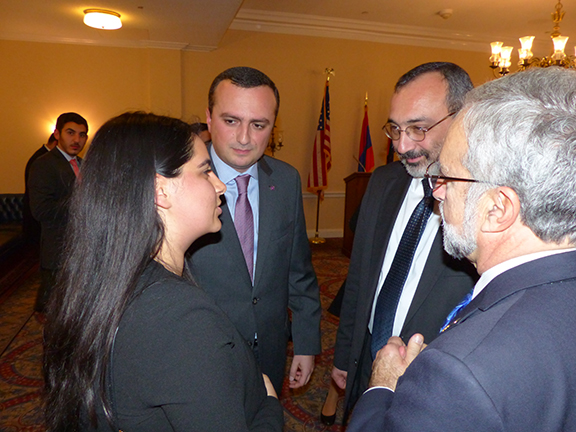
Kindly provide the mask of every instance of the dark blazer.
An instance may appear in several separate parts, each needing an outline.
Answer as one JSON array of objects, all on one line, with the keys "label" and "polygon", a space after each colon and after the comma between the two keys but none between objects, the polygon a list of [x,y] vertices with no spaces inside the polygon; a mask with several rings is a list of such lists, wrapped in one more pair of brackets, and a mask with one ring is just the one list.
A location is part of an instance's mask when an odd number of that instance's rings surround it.
[{"label": "dark blazer", "polygon": [[[283,411],[278,399],[267,396],[262,376],[249,349],[231,322],[206,293],[153,261],[141,277],[133,299],[121,319],[114,344],[109,375],[109,392],[116,421],[114,430],[127,432],[196,431],[281,431],[283,426]],[[100,409],[99,431],[109,431]]]},{"label": "dark blazer", "polygon": [[[229,210],[226,204],[222,206],[222,228],[220,232],[204,236],[191,246],[189,263],[192,273],[197,281],[227,314],[254,351],[263,372],[269,376],[279,394],[285,373],[286,347],[290,332],[288,309],[293,313],[291,327],[295,355],[314,355],[320,353],[320,313],[319,289],[312,264],[302,204],[301,184],[298,172],[286,163],[264,156],[258,163],[259,187],[259,226],[258,251],[253,287]],[[258,336],[257,347],[254,338],[256,332]]]},{"label": "dark blazer", "polygon": [[458,323],[447,330],[427,347],[412,363],[398,382],[395,393],[385,389],[372,389],[362,396],[355,409],[348,431],[410,431],[555,432],[576,430],[576,345],[574,341],[576,324],[576,252],[568,252],[535,260],[511,269],[496,277],[457,317]]},{"label": "dark blazer", "polygon": [[27,239],[38,244],[40,243],[40,231],[41,233],[40,223],[33,218],[30,208],[29,192],[28,187],[28,182],[29,172],[33,162],[41,156],[49,152],[45,145],[42,145],[30,158],[27,163],[25,169],[25,190],[23,204],[23,231]]},{"label": "dark blazer", "polygon": [[56,146],[51,151],[40,157],[32,164],[29,174],[28,183],[30,202],[30,207],[33,217],[41,223],[41,244],[40,263],[43,268],[53,270],[58,268],[67,217],[68,202],[76,178],[72,166]]},{"label": "dark blazer", "polygon": [[[397,216],[412,178],[399,161],[378,168],[373,173],[363,199],[354,241],[335,348],[334,366],[348,372],[345,407],[351,407],[367,387],[372,361],[369,351],[368,325],[386,248]],[[442,248],[442,233],[440,229],[435,238],[400,336],[406,341],[416,332],[422,333],[427,344],[436,337],[448,314],[472,288],[478,275],[469,261],[454,260]]]}]

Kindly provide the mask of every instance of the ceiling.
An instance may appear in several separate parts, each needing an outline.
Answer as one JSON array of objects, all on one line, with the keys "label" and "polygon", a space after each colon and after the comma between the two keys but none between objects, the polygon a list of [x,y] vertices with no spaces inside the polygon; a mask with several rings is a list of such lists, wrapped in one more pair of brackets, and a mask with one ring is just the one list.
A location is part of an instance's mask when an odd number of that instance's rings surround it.
[{"label": "ceiling", "polygon": [[[501,40],[518,48],[518,36],[536,35],[535,49],[551,46],[548,38],[553,25],[550,17],[558,0],[221,0],[93,0],[84,4],[84,0],[28,0],[24,2],[16,0],[4,0],[0,17],[0,39],[113,46],[139,46],[186,50],[209,51],[217,49],[227,29],[273,32],[342,38],[423,46],[432,46],[488,52],[487,42]],[[88,28],[82,23],[83,10],[94,7],[114,10],[122,15],[123,27],[115,32]],[[565,0],[565,16],[560,28],[563,34],[572,37],[567,46],[572,47],[576,38],[576,11],[576,5]],[[437,12],[451,8],[451,16],[445,20]],[[571,48],[567,48],[566,52],[572,54]]]}]

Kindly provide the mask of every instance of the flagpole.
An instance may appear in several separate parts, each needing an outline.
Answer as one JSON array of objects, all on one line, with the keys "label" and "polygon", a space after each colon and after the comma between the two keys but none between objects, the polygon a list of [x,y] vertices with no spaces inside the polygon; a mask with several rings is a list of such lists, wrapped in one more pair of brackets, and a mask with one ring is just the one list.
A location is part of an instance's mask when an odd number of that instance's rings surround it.
[{"label": "flagpole", "polygon": [[352,155],[353,159],[360,165],[361,165],[364,170],[364,172],[366,172],[366,168],[362,162],[357,158],[356,157],[355,155]]},{"label": "flagpole", "polygon": [[[323,191],[318,189],[317,194],[317,204],[316,221],[315,236],[309,241],[313,244],[322,244],[326,242],[325,239],[319,236],[319,221],[320,205],[322,198]],[[326,80],[326,85],[328,87],[331,75],[332,76],[336,74],[333,68],[325,68]],[[327,120],[326,105],[327,104],[323,104],[323,118]]]},{"label": "flagpole", "polygon": [[325,243],[325,239],[319,236],[319,219],[320,205],[322,192],[320,189],[317,193],[317,206],[316,221],[315,236],[309,241],[313,244],[321,244]]}]

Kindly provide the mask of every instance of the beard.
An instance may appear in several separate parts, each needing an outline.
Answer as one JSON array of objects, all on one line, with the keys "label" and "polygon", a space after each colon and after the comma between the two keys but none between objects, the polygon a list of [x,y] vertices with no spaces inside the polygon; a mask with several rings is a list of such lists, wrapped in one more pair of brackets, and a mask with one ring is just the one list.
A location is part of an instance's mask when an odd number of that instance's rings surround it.
[{"label": "beard", "polygon": [[[437,162],[443,143],[442,141],[433,141],[430,146],[430,150],[423,149],[421,148],[408,151],[402,154],[397,153],[399,158],[410,176],[417,178],[423,178],[430,163]],[[407,160],[418,158],[424,156],[422,160],[416,163],[411,163]]]},{"label": "beard", "polygon": [[464,222],[462,228],[462,233],[458,232],[458,228],[454,225],[446,224],[443,208],[443,201],[439,206],[443,222],[443,240],[444,248],[448,254],[457,259],[461,259],[469,256],[477,249],[477,243],[475,233],[478,218],[478,214],[476,210],[476,206],[470,198],[470,194],[468,194],[465,204]]}]

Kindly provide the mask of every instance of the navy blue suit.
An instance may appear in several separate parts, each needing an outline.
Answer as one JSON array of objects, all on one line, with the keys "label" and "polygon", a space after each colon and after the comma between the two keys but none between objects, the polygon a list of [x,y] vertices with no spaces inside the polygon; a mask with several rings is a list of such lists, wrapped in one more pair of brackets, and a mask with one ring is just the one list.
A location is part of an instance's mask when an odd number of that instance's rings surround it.
[{"label": "navy blue suit", "polygon": [[495,278],[457,317],[459,321],[434,341],[413,361],[399,381],[395,393],[385,389],[374,389],[364,394],[356,406],[348,432],[365,431],[448,431],[517,432],[576,431],[576,252],[568,252],[539,259],[508,270]]}]

